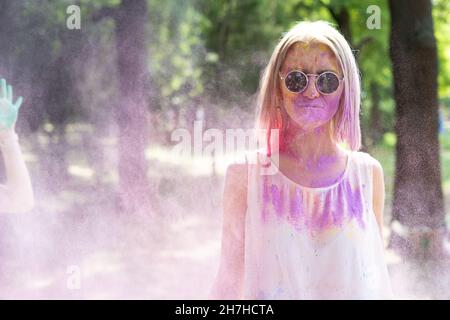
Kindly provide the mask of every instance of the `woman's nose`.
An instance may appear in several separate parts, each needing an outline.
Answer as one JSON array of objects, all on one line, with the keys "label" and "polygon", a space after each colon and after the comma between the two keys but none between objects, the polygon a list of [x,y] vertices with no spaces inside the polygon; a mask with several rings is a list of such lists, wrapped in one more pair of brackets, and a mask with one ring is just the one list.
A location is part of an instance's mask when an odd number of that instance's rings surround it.
[{"label": "woman's nose", "polygon": [[315,80],[316,80],[315,77],[309,77],[308,82],[307,88],[303,91],[303,95],[308,98],[310,99],[314,99],[319,97],[320,95],[316,87]]}]

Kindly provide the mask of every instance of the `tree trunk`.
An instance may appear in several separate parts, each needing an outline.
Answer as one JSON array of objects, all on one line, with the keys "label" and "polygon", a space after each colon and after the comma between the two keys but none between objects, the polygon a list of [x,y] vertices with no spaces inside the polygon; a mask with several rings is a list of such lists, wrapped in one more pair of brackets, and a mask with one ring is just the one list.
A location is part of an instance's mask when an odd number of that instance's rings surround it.
[{"label": "tree trunk", "polygon": [[146,0],[123,0],[115,16],[120,99],[116,114],[119,127],[118,147],[119,157],[118,163],[119,183],[119,209],[127,213],[137,212],[142,213],[149,213],[150,207],[150,187],[147,177],[147,165],[144,152],[148,141],[148,113],[144,91],[147,73],[147,64],[146,35],[145,31],[147,16],[147,7]]},{"label": "tree trunk", "polygon": [[398,221],[406,233],[406,247],[400,248],[396,240],[399,234],[393,233],[391,244],[409,257],[421,257],[426,259],[439,256],[442,252],[442,235],[445,230],[443,196],[441,180],[438,132],[437,69],[437,53],[431,9],[431,4],[429,0],[408,1],[404,0],[389,0],[391,16],[390,53],[393,67],[394,91],[396,106],[396,124],[395,129],[397,137],[396,152],[396,164],[393,207],[392,211],[393,221]]}]

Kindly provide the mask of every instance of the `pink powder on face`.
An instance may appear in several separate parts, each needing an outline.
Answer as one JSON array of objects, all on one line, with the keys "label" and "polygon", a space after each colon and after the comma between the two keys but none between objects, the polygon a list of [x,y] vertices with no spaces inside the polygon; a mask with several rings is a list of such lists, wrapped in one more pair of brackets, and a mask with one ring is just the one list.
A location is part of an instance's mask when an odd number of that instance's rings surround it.
[{"label": "pink powder on face", "polygon": [[293,97],[286,98],[287,103],[285,107],[289,115],[299,126],[304,128],[321,126],[329,121],[336,113],[339,107],[340,99],[342,95],[342,85],[337,91],[329,95],[324,95],[320,94],[317,98],[311,99],[301,94],[299,94]]},{"label": "pink powder on face", "polygon": [[[282,87],[284,106],[289,116],[301,127],[305,130],[309,130],[322,125],[329,121],[336,113],[342,93],[343,85],[340,86],[337,91],[329,95],[324,95],[319,92],[315,86],[316,78],[310,76],[308,86],[303,92],[299,93],[290,92],[285,86]],[[301,70],[308,74],[317,74],[324,70],[331,70],[341,76],[341,68],[338,60],[332,51],[327,45],[314,43],[310,45],[295,44],[289,49],[283,62],[282,69],[285,72],[296,69]]]},{"label": "pink powder on face", "polygon": [[327,107],[327,102],[322,95],[321,97],[314,99],[309,99],[304,97],[304,96],[300,94],[294,97],[292,101],[292,102],[295,107],[302,108],[302,107],[308,109],[308,108],[312,109],[317,108],[323,108]]},{"label": "pink powder on face", "polygon": [[327,117],[327,113],[329,113],[329,108],[322,97],[313,100],[305,99],[302,95],[298,95],[292,102],[293,113],[291,116],[299,125],[304,124],[304,125],[317,122],[320,123],[333,115]]}]

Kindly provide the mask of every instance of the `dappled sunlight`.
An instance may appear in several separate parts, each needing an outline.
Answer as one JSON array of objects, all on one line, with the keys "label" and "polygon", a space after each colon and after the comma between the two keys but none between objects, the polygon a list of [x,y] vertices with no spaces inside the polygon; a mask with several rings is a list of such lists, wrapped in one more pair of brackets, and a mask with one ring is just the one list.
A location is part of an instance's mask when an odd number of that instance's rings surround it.
[{"label": "dappled sunlight", "polygon": [[78,165],[70,165],[67,169],[69,174],[73,175],[73,176],[82,178],[87,180],[91,179],[94,175],[95,174],[93,170],[90,168]]},{"label": "dappled sunlight", "polygon": [[220,175],[224,175],[228,166],[233,163],[244,163],[245,159],[244,157],[245,151],[241,151],[228,154],[224,153],[213,157],[209,156],[201,156],[193,154],[190,156],[185,156],[179,155],[174,151],[173,147],[155,146],[154,147],[146,149],[146,157],[150,164],[153,164],[155,160],[166,165],[172,166],[186,174],[189,174],[193,176],[209,176],[214,172]]}]

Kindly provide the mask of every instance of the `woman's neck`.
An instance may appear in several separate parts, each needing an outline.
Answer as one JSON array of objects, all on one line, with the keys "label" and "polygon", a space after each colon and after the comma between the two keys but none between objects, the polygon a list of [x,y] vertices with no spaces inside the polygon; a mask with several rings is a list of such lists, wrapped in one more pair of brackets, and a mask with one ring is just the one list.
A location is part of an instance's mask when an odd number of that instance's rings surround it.
[{"label": "woman's neck", "polygon": [[291,157],[297,162],[299,166],[311,166],[311,164],[319,164],[325,160],[333,162],[333,159],[337,160],[341,154],[341,151],[335,142],[331,139],[330,128],[328,124],[311,130],[306,131],[291,123],[290,123],[284,136],[285,142],[283,150],[279,150],[283,153]]}]

